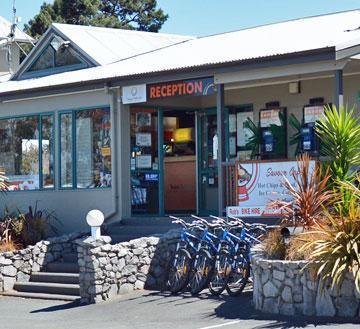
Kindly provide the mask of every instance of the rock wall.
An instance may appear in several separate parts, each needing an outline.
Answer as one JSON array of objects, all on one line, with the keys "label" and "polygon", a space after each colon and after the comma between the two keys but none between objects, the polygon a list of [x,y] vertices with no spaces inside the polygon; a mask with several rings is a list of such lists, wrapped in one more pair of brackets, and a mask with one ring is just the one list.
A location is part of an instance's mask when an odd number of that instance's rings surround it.
[{"label": "rock wall", "polygon": [[25,249],[11,252],[0,253],[0,292],[11,290],[13,287],[15,282],[25,282],[29,281],[31,273],[40,271],[49,263],[61,259],[65,253],[69,253],[76,252],[76,245],[72,242],[85,234],[81,233],[72,233],[74,234],[60,236],[55,238],[49,238],[48,240],[39,242],[35,246],[30,246]]},{"label": "rock wall", "polygon": [[322,292],[317,277],[317,271],[314,263],[304,268],[307,262],[303,261],[290,261],[268,260],[263,258],[261,254],[252,256],[252,267],[254,275],[254,282],[253,301],[256,309],[267,313],[289,315],[323,316],[360,317],[360,293],[356,290],[353,275],[348,273],[340,289],[331,289],[328,284]]},{"label": "rock wall", "polygon": [[125,294],[136,289],[153,288],[160,289],[164,288],[166,280],[168,265],[178,237],[178,232],[174,231],[166,234],[160,237],[146,237],[118,244],[112,245],[110,237],[103,237],[95,241],[91,237],[84,240],[77,241],[78,245],[78,255],[80,271],[80,287],[81,303],[98,303],[110,299],[119,294]]}]

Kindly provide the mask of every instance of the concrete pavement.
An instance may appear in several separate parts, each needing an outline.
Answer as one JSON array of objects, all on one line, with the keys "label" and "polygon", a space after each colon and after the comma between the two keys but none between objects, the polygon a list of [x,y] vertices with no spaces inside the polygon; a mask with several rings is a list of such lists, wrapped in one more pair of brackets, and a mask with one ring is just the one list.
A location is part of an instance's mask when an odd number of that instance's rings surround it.
[{"label": "concrete pavement", "polygon": [[311,328],[315,327],[324,328],[359,328],[360,321],[347,323],[350,320],[318,319],[283,317],[262,314],[254,310],[250,303],[251,299],[251,291],[245,292],[241,297],[235,298],[224,296],[215,299],[206,292],[195,298],[188,294],[176,296],[170,296],[166,293],[152,292],[146,291],[142,292],[138,291],[125,296],[120,296],[115,300],[98,305],[78,306],[72,303],[40,300],[29,300],[14,298],[0,297],[0,329],[59,329],[143,329],[153,328],[158,329],[214,329],[218,328],[229,329],[242,329],[255,328],[259,329],[274,328]]}]

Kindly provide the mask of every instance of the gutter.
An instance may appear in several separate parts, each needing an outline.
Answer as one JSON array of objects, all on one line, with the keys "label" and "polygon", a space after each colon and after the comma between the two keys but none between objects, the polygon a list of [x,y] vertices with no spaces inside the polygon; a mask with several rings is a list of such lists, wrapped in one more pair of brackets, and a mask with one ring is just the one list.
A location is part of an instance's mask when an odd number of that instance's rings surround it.
[{"label": "gutter", "polygon": [[126,85],[145,83],[154,83],[177,80],[205,76],[212,76],[215,74],[232,72],[236,70],[248,70],[268,67],[311,62],[329,60],[335,60],[336,52],[335,46],[322,48],[280,55],[275,55],[264,57],[233,61],[200,65],[161,71],[157,71],[139,74],[123,76],[76,82],[53,86],[48,86],[33,88],[21,91],[13,91],[0,93],[0,101],[5,102],[9,100],[15,100],[20,98],[35,97],[52,94],[55,95],[64,93],[65,89],[69,90],[65,92],[72,93],[78,91],[91,90],[101,88],[106,84],[110,87],[120,87]]}]

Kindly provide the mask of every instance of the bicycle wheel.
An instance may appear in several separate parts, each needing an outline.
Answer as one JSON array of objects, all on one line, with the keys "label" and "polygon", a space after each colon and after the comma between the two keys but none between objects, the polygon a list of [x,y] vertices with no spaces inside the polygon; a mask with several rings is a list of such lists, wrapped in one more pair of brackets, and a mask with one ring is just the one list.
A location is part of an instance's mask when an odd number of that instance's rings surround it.
[{"label": "bicycle wheel", "polygon": [[208,286],[210,291],[212,295],[219,295],[225,290],[229,277],[230,272],[231,274],[231,261],[229,251],[226,249],[222,248],[216,257],[216,260],[214,266],[213,274],[211,278]]},{"label": "bicycle wheel", "polygon": [[250,274],[250,262],[248,256],[243,254],[238,254],[236,258],[233,260],[232,269],[227,282],[226,289],[230,296],[238,296],[243,290],[249,278]]},{"label": "bicycle wheel", "polygon": [[172,293],[176,293],[182,290],[188,283],[191,266],[192,259],[190,253],[185,249],[181,247],[176,253],[173,261],[169,269],[168,274],[167,287]]},{"label": "bicycle wheel", "polygon": [[213,258],[207,250],[201,250],[196,254],[193,266],[192,273],[190,277],[189,284],[191,294],[197,294],[203,290],[208,284],[212,274],[214,263]]}]

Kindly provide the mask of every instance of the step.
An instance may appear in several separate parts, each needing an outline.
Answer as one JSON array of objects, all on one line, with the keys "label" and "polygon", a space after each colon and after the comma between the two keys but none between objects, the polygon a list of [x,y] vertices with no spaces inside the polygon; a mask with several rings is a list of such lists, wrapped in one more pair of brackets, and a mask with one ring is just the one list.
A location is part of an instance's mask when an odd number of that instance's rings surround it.
[{"label": "step", "polygon": [[46,272],[35,272],[31,274],[30,282],[43,282],[52,283],[71,284],[79,284],[79,274],[75,273],[66,273]]},{"label": "step", "polygon": [[28,282],[22,283],[18,282],[14,284],[14,290],[21,292],[43,293],[48,294],[69,295],[76,296],[80,296],[80,288],[79,284],[62,284],[58,283]]},{"label": "step", "polygon": [[77,263],[71,262],[52,262],[54,263],[49,263],[46,267],[46,272],[65,273],[79,273],[79,267]]},{"label": "step", "polygon": [[34,299],[55,300],[67,301],[71,301],[74,302],[79,300],[81,298],[78,296],[65,295],[57,294],[51,294],[39,293],[23,292],[13,291],[10,291],[6,292],[0,293],[0,296],[12,297],[16,297]]},{"label": "step", "polygon": [[64,262],[77,263],[78,261],[78,254],[76,253],[67,253],[69,254],[64,254],[63,257]]}]

